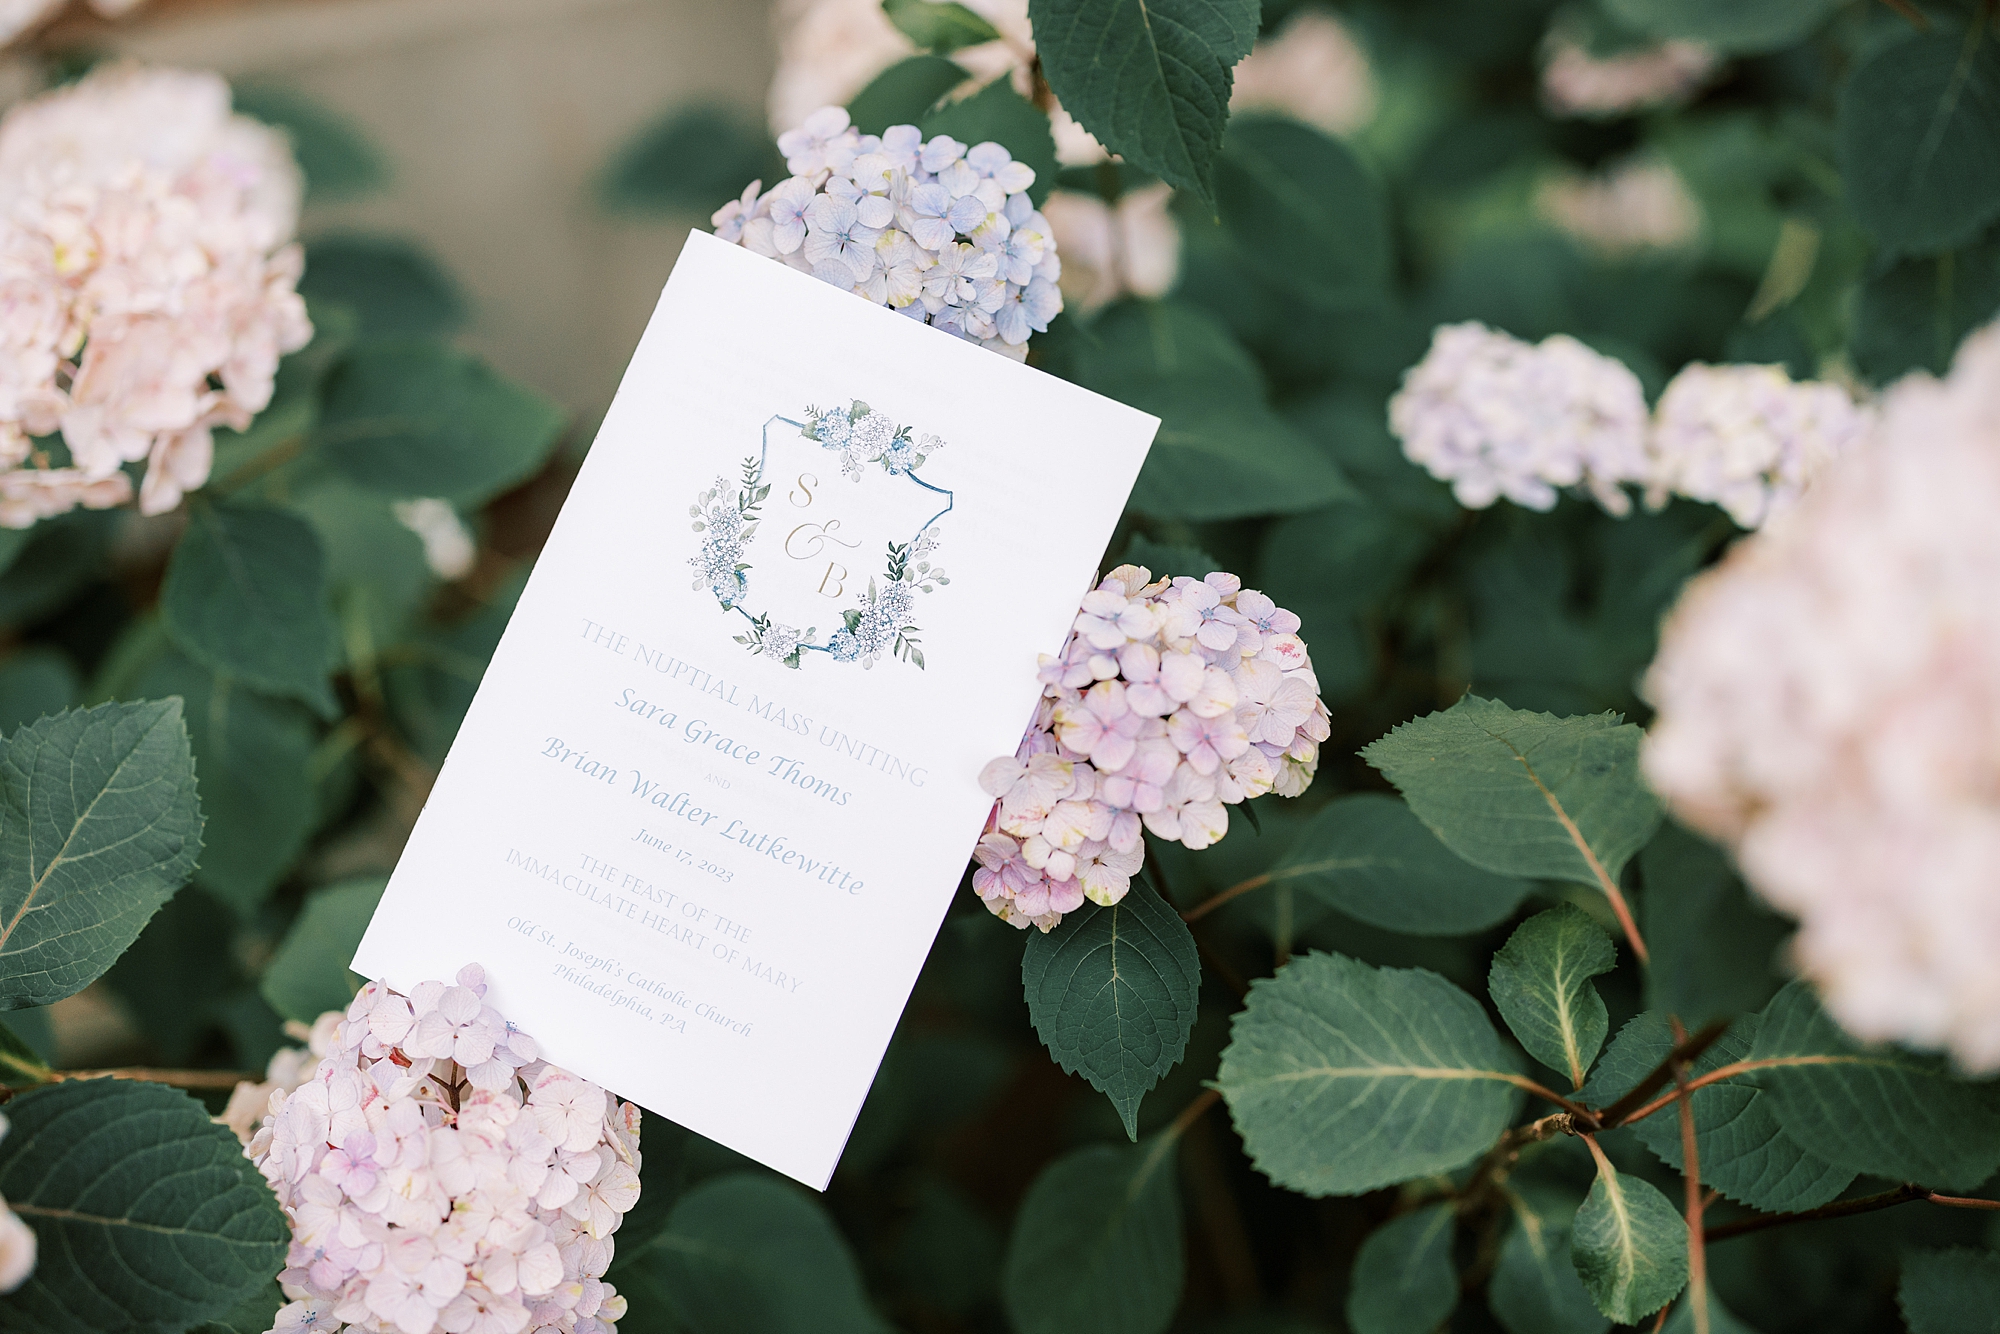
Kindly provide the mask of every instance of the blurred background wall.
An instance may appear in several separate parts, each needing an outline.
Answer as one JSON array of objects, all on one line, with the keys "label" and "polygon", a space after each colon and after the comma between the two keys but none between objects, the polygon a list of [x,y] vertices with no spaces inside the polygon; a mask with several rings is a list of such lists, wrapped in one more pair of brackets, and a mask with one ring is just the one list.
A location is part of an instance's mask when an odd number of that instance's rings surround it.
[{"label": "blurred background wall", "polygon": [[85,23],[63,34],[98,52],[216,70],[233,80],[275,86],[309,97],[362,129],[388,162],[388,187],[352,202],[310,203],[302,230],[307,239],[350,228],[408,236],[427,246],[464,288],[473,308],[464,341],[503,370],[557,397],[573,411],[585,441],[608,402],[689,228],[706,217],[623,217],[601,207],[594,187],[613,153],[667,109],[696,99],[738,107],[758,121],[773,62],[766,0],[155,0],[115,25]]}]

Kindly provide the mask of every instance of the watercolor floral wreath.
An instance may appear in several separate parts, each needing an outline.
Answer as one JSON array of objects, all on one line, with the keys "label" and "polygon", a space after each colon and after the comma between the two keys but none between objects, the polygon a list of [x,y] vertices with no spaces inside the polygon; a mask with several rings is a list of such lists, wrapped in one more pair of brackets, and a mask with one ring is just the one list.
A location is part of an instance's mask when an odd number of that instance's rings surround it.
[{"label": "watercolor floral wreath", "polygon": [[[734,611],[748,622],[747,632],[733,637],[750,650],[799,669],[807,653],[824,653],[831,661],[872,667],[886,652],[921,669],[925,666],[914,621],[916,592],[930,593],[951,581],[930,559],[940,543],[936,525],[953,506],[953,493],[921,479],[917,470],[946,443],[932,433],[914,439],[912,432],[856,399],[848,408],[807,408],[805,422],[775,415],[764,424],[762,451],[744,459],[738,484],[720,476],[690,509],[694,531],[704,534],[699,552],[688,562],[695,570],[694,589],[711,591],[724,611]],[[746,558],[771,487],[764,479],[772,425],[791,425],[826,450],[838,452],[842,475],[857,483],[876,469],[942,497],[945,503],[906,543],[888,542],[884,569],[842,614],[842,627],[820,644],[817,627],[799,628],[778,623],[748,607],[751,565]]]}]

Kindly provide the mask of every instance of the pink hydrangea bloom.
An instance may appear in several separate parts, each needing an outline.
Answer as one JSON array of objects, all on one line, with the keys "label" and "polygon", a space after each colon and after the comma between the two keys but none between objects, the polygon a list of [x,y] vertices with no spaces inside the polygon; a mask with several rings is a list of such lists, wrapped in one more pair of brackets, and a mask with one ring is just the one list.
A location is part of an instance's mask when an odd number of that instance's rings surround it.
[{"label": "pink hydrangea bloom", "polygon": [[613,1334],[626,1303],[603,1278],[613,1256],[612,1236],[639,1196],[639,1111],[541,1059],[534,1043],[485,1002],[484,973],[475,965],[460,971],[455,985],[423,982],[406,997],[370,982],[345,1011],[325,1014],[310,1032],[311,1050],[274,1057],[268,1085],[240,1085],[223,1119],[242,1131],[250,1104],[263,1095],[262,1119],[246,1148],[292,1220],[293,1240],[280,1283],[291,1302],[277,1313],[276,1331],[346,1328],[383,1334],[454,1334],[459,1331]]},{"label": "pink hydrangea bloom", "polygon": [[1819,985],[1831,1014],[1858,1036],[1949,1049],[1969,1071],[2000,1071],[2000,905],[1993,868],[2000,865],[2000,522],[2000,327],[1990,327],[1965,342],[1946,381],[1918,373],[1888,391],[1873,438],[1830,462],[1796,506],[1739,543],[1720,567],[1693,582],[1668,620],[1645,690],[1659,712],[1642,756],[1647,777],[1683,820],[1729,843],[1750,885],[1801,923],[1792,951],[1799,969]]},{"label": "pink hydrangea bloom", "polygon": [[1085,598],[1062,654],[1041,659],[1043,697],[1015,756],[992,760],[981,773],[981,784],[996,800],[975,856],[973,888],[993,913],[1016,926],[1049,929],[1086,900],[1109,906],[1123,897],[1143,860],[1142,830],[1199,850],[1225,836],[1229,806],[1274,791],[1295,797],[1310,783],[1330,724],[1295,615],[1227,573],[1153,581],[1146,568],[1126,565],[1113,570]]},{"label": "pink hydrangea bloom", "polygon": [[[79,505],[100,509],[131,498],[127,464],[146,463],[138,498],[143,513],[163,513],[208,479],[215,426],[243,429],[270,401],[278,359],[308,342],[313,332],[295,287],[304,265],[294,234],[302,181],[283,135],[231,111],[228,86],[219,76],[118,65],[16,106],[0,122],[0,465],[0,526],[22,527]],[[74,466],[57,468],[30,449],[29,438],[61,432]]]},{"label": "pink hydrangea bloom", "polygon": [[1575,34],[1560,26],[1548,35],[1542,72],[1542,91],[1545,104],[1558,116],[1603,118],[1618,116],[1686,100],[1706,82],[1722,62],[1714,50],[1702,44],[1683,40],[1671,40],[1609,53],[1595,53]]}]

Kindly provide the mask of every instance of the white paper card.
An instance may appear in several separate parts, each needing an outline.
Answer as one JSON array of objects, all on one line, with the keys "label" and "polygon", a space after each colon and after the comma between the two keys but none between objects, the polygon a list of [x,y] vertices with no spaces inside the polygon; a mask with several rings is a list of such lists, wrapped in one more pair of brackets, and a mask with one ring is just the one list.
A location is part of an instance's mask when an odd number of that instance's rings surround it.
[{"label": "white paper card", "polygon": [[[548,1059],[818,1189],[827,1183],[991,805],[976,777],[988,759],[1013,752],[1035,705],[1037,655],[1059,649],[1156,430],[1156,419],[867,302],[698,231],[689,239],[352,965],[398,990],[483,963],[493,1005],[538,1039]],[[815,632],[787,666],[788,630]],[[726,517],[696,532],[690,506]]]}]

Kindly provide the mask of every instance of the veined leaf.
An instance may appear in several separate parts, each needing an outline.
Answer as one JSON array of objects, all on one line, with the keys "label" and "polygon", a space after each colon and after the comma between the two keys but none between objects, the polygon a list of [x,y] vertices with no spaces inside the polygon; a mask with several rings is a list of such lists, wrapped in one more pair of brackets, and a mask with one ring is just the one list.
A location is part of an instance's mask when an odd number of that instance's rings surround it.
[{"label": "veined leaf", "polygon": [[1378,969],[1338,954],[1316,953],[1294,959],[1275,976],[1253,982],[1247,1004],[1233,1019],[1232,1043],[1223,1055],[1218,1082],[1254,1163],[1278,1184],[1310,1195],[1353,1194],[1461,1166],[1487,1149],[1512,1119],[1519,1097],[1497,1035],[1477,1002],[1444,979],[1424,970]]},{"label": "veined leaf", "polygon": [[1030,0],[1029,15],[1043,71],[1062,106],[1112,153],[1206,199],[1211,195],[1211,172],[1228,117],[1234,65],[1252,50],[1261,20],[1260,0]]},{"label": "veined leaf", "polygon": [[1057,1159],[1036,1178],[1017,1214],[1003,1267],[1002,1297],[1016,1334],[1162,1334],[1179,1303],[1184,1274],[1182,1223],[1175,1169],[1176,1136],[1162,1135],[1135,1146],[1090,1146]]},{"label": "veined leaf", "polygon": [[889,20],[919,49],[946,54],[963,47],[998,40],[1001,34],[983,17],[953,0],[883,0],[882,9]]},{"label": "veined leaf", "polygon": [[1451,1256],[1457,1215],[1453,1204],[1441,1202],[1396,1218],[1369,1235],[1356,1256],[1345,1308],[1348,1326],[1356,1334],[1431,1334],[1451,1315],[1459,1300],[1459,1281]]},{"label": "veined leaf", "polygon": [[322,412],[312,442],[348,479],[385,495],[438,497],[462,504],[479,503],[534,474],[560,439],[565,419],[561,409],[548,398],[499,376],[481,361],[432,338],[382,338],[362,342],[334,369],[325,386]]},{"label": "veined leaf", "polygon": [[1911,1334],[2000,1334],[2000,1256],[1993,1252],[1957,1248],[1940,1251],[1911,1251],[1905,1258],[1897,1299]]},{"label": "veined leaf", "polygon": [[1861,1173],[1952,1188],[1974,1188],[2000,1167],[2000,1080],[1973,1082],[1956,1077],[1945,1060],[1888,1046],[1862,1047],[1843,1034],[1804,983],[1789,984],[1765,1010],[1749,1057],[1755,1082],[1765,1090],[1777,1120],[1791,1136],[1840,1166]]},{"label": "veined leaf", "polygon": [[1488,1291],[1489,1306],[1496,1320],[1511,1334],[1603,1334],[1611,1321],[1597,1309],[1570,1259],[1570,1228],[1579,1203],[1576,1198],[1558,1199],[1540,1192],[1508,1191],[1513,1220],[1499,1256]]},{"label": "veined leaf", "polygon": [[0,765],[0,999],[0,1007],[11,1009],[51,1004],[82,989],[104,972],[132,942],[159,907],[189,878],[199,852],[202,822],[180,699],[114,704],[66,712],[21,728],[7,739]]},{"label": "veined leaf", "polygon": [[309,1025],[327,1010],[344,1009],[359,989],[360,979],[347,968],[387,883],[382,877],[365,877],[330,886],[311,893],[261,978],[260,993],[282,1017]]},{"label": "veined leaf", "polygon": [[1616,949],[1593,918],[1571,904],[1537,914],[1517,929],[1492,960],[1488,989],[1505,1022],[1530,1055],[1547,1067],[1568,1076],[1572,1088],[1581,1088],[1608,1032],[1608,1012],[1591,979],[1611,970],[1616,964]]},{"label": "veined leaf", "polygon": [[1268,873],[1274,883],[1292,883],[1349,916],[1389,930],[1419,935],[1453,935],[1482,930],[1510,917],[1531,887],[1528,882],[1484,871],[1463,860],[1443,844],[1402,801],[1383,793],[1358,793],[1331,801],[1312,818],[1281,862]]},{"label": "veined leaf", "polygon": [[310,526],[297,516],[267,505],[195,505],[186,533],[170,561],[160,599],[162,619],[174,641],[195,661],[258,689],[303,700],[326,716],[338,711],[328,680],[334,645],[334,626],[326,604],[326,567],[323,552]]},{"label": "veined leaf", "polygon": [[869,1305],[854,1258],[823,1207],[794,1187],[760,1174],[738,1173],[713,1179],[687,1192],[675,1203],[666,1228],[619,1256],[618,1285],[663,1303],[689,1334],[890,1334],[887,1326]]},{"label": "veined leaf", "polygon": [[1380,188],[1347,146],[1311,127],[1289,118],[1260,115],[1240,118],[1231,124],[1216,169],[1217,208],[1244,261],[1266,278],[1323,306],[1362,306],[1383,300],[1390,267],[1389,221]]},{"label": "veined leaf", "polygon": [[1635,1324],[1664,1305],[1682,1290],[1687,1280],[1687,1227],[1681,1215],[1658,1189],[1642,1179],[1619,1173],[1593,1144],[1599,1172],[1572,1226],[1571,1253],[1575,1269],[1601,1312],[1621,1324]]},{"label": "veined leaf", "polygon": [[2000,55],[1976,26],[1970,33],[1939,30],[1914,34],[1875,49],[1855,70],[1842,93],[1838,112],[1841,174],[1851,206],[1862,225],[1874,234],[1886,255],[1921,254],[1963,246],[2000,213]]},{"label": "veined leaf", "polygon": [[[1738,1203],[1766,1212],[1780,1213],[1811,1209],[1837,1198],[1851,1184],[1856,1172],[1831,1163],[1785,1131],[1772,1110],[1769,1095],[1745,1079],[1704,1086],[1691,1094],[1702,1182]],[[1674,1169],[1683,1171],[1683,1148],[1677,1106],[1666,1108],[1630,1127],[1643,1144]],[[1693,1064],[1691,1074],[1698,1076],[1725,1065],[1748,1058],[1760,1023],[1757,1015],[1741,1018]],[[1672,1049],[1672,1038],[1663,1017],[1650,1012],[1620,1032],[1621,1041],[1629,1034],[1650,1036],[1650,1070]]]},{"label": "veined leaf", "polygon": [[192,1324],[224,1315],[271,1283],[291,1241],[288,1219],[233,1135],[186,1093],[138,1081],[102,1079],[61,1083],[24,1093],[6,1106],[12,1129],[0,1142],[0,1193],[37,1235],[38,1264],[24,1286],[0,1302],[0,1331],[70,1334],[80,1330],[129,1331],[133,1334],[177,1334]]},{"label": "veined leaf", "polygon": [[1157,517],[1202,520],[1313,509],[1352,494],[1337,466],[1269,407],[1258,367],[1220,324],[1191,305],[1170,301],[1125,303],[1106,311],[1091,328],[1097,338],[1078,351],[1077,378],[1088,387],[1158,415],[1163,422],[1131,497],[1132,507]]},{"label": "veined leaf", "polygon": [[1642,731],[1611,713],[1563,718],[1511,709],[1499,702],[1468,695],[1449,709],[1406,723],[1364,749],[1362,755],[1400,789],[1414,811],[1461,857],[1496,874],[1558,879],[1595,886],[1614,885],[1626,862],[1649,840],[1661,817],[1659,802],[1642,782],[1637,765]]},{"label": "veined leaf", "polygon": [[1068,915],[1052,932],[1031,934],[1022,959],[1022,979],[1031,1022],[1064,1071],[1081,1074],[1114,1103],[1129,1136],[1136,1141],[1139,1101],[1181,1058],[1196,1017],[1200,983],[1199,961],[1193,938],[1182,918],[1142,881],[1135,881],[1119,904],[1108,907],[1090,906]]}]

